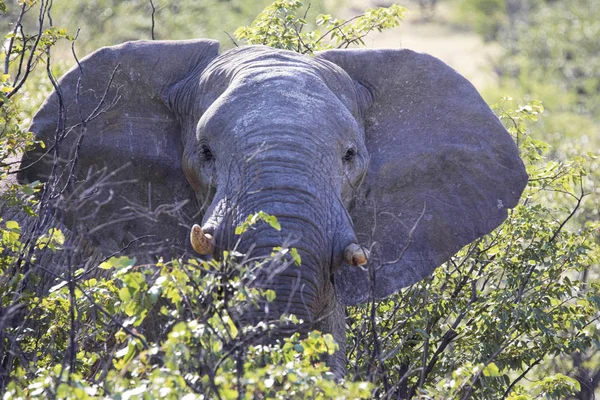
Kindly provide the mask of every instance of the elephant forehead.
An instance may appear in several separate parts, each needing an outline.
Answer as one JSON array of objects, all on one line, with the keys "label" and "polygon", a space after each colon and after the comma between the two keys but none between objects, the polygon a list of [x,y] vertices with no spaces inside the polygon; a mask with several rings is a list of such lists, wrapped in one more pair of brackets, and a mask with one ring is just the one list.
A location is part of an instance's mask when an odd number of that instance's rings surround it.
[{"label": "elephant forehead", "polygon": [[206,134],[272,129],[287,130],[326,130],[332,132],[358,133],[359,129],[358,124],[348,109],[339,99],[318,77],[311,73],[301,72],[291,69],[282,70],[269,68],[237,79],[205,112],[200,121],[198,129]]},{"label": "elephant forehead", "polygon": [[234,95],[241,99],[248,97],[259,100],[261,105],[265,106],[282,105],[291,105],[295,106],[302,105],[304,109],[314,108],[318,110],[323,107],[323,103],[332,100],[336,97],[322,81],[313,72],[298,68],[279,69],[275,68],[267,68],[248,75],[232,84]]},{"label": "elephant forehead", "polygon": [[342,69],[327,61],[288,51],[262,46],[248,46],[231,50],[217,57],[201,76],[200,85],[206,95],[202,103],[202,111],[206,110],[213,102],[232,86],[238,86],[250,82],[269,82],[274,85],[285,84],[285,80],[290,80],[300,87],[319,91],[325,87],[354,115],[358,115],[359,110],[357,94],[352,80]]}]

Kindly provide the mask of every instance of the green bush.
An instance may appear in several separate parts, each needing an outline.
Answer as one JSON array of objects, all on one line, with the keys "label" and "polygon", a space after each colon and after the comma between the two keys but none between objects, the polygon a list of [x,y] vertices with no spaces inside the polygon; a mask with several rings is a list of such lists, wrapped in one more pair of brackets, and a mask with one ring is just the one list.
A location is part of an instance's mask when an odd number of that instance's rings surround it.
[{"label": "green bush", "polygon": [[555,2],[543,3],[532,9],[528,18],[515,25],[515,31],[506,42],[508,48],[515,56],[505,57],[500,66],[508,76],[517,78],[520,85],[530,92],[540,83],[557,86],[557,98],[562,100],[563,107],[568,106],[572,111],[593,116],[597,121],[600,114],[600,61],[597,56],[600,51],[600,22],[597,17],[600,12],[600,3],[592,0],[577,0],[566,2]]},{"label": "green bush", "polygon": [[352,45],[364,45],[363,38],[373,31],[379,31],[396,27],[403,19],[407,9],[395,4],[387,8],[367,9],[364,13],[349,20],[337,19],[325,14],[318,15],[316,19],[316,25],[322,27],[324,32],[317,30],[303,32],[303,28],[308,24],[306,19],[296,15],[303,7],[302,2],[295,0],[277,0],[260,13],[251,26],[241,27],[233,33],[237,38],[245,41],[249,44],[262,44],[277,48],[311,54],[315,51],[336,48],[346,48]]},{"label": "green bush", "polygon": [[[427,279],[382,302],[349,309],[351,332],[348,346],[351,350],[349,371],[353,378],[375,381],[380,393],[393,393],[402,397],[495,399],[503,397],[525,399],[536,397],[564,398],[579,390],[579,382],[561,374],[552,375],[539,382],[528,383],[523,379],[532,370],[564,355],[587,350],[594,345],[597,335],[595,322],[600,316],[600,286],[580,278],[599,262],[600,250],[593,238],[600,224],[591,222],[585,228],[569,231],[565,227],[583,194],[579,192],[588,160],[579,158],[560,165],[547,159],[548,145],[527,135],[525,122],[536,121],[543,109],[538,102],[510,110],[506,99],[498,112],[520,144],[530,177],[530,183],[519,206],[512,210],[507,221],[491,234],[468,246]],[[570,200],[570,209],[547,204],[546,196],[554,197],[557,192]]]},{"label": "green bush", "polygon": [[[275,293],[248,287],[253,271],[261,265],[239,265],[227,259],[226,255],[222,263],[174,260],[167,263],[158,262],[152,269],[135,266],[135,259],[117,257],[104,262],[99,268],[111,270],[111,279],[75,280],[74,291],[66,280],[53,288],[47,298],[33,299],[29,307],[30,316],[36,323],[37,335],[24,331],[18,339],[22,354],[37,354],[35,361],[24,363],[22,359],[15,363],[6,392],[9,398],[23,396],[34,398],[56,397],[60,398],[131,397],[181,398],[186,395],[202,394],[212,398],[234,399],[260,393],[263,398],[303,398],[319,396],[326,398],[368,398],[370,385],[362,382],[337,385],[321,360],[324,355],[331,354],[337,347],[332,337],[315,331],[303,338],[296,334],[272,344],[262,340],[278,327],[299,322],[292,316],[283,316],[280,320],[240,326],[237,316],[260,303],[273,301]],[[155,340],[148,339],[136,330],[146,319],[148,312],[162,324],[150,323],[154,330],[160,331]]]},{"label": "green bush", "polygon": [[496,39],[502,29],[506,24],[507,20],[506,9],[506,0],[459,0],[458,7],[458,12],[462,24],[469,25],[486,40],[492,40]]},{"label": "green bush", "polygon": [[[256,270],[268,260],[239,264],[226,252],[221,262],[192,259],[159,260],[153,265],[137,265],[136,260],[120,256],[96,264],[109,278],[91,277],[67,265],[63,274],[45,270],[45,279],[56,279],[49,294],[39,297],[34,290],[37,278],[27,268],[42,252],[70,252],[60,231],[42,229],[43,224],[33,224],[37,231],[9,219],[0,221],[0,265],[2,269],[1,366],[0,376],[5,398],[282,398],[468,398],[495,399],[564,398],[583,389],[577,380],[555,371],[555,361],[563,356],[586,352],[598,343],[595,322],[600,316],[600,285],[589,275],[598,263],[600,252],[595,239],[600,224],[588,221],[585,226],[572,224],[590,184],[588,168],[594,156],[566,156],[561,162],[548,159],[552,147],[530,135],[531,127],[539,126],[543,107],[535,101],[516,108],[507,98],[497,108],[497,112],[517,141],[531,178],[522,202],[511,212],[507,221],[492,233],[470,245],[437,270],[434,275],[385,300],[348,309],[348,369],[346,382],[335,382],[323,360],[338,347],[331,336],[319,332],[283,337],[276,331],[299,322],[294,316],[242,325],[240,316],[260,304],[272,301],[275,293],[251,287]],[[309,53],[317,49],[358,44],[367,32],[396,25],[405,13],[401,7],[368,11],[353,21],[338,21],[327,15],[318,17],[325,34],[300,30],[308,22],[295,14],[303,9],[297,1],[276,1],[253,24],[237,31],[238,39]],[[9,176],[6,161],[31,143],[32,137],[23,126],[28,117],[22,110],[30,107],[14,91],[15,71],[6,71],[2,81],[2,150],[2,180]],[[9,196],[11,203],[43,218],[47,204],[32,197],[37,186],[14,186]],[[19,54],[43,54],[39,61],[49,65],[52,40],[41,47],[16,49],[11,59],[18,62]],[[265,213],[251,216],[237,229],[238,234],[262,222],[277,230],[277,220]],[[273,257],[290,256],[299,263],[293,249],[274,249]],[[530,382],[526,378],[544,373],[544,378]]]},{"label": "green bush", "polygon": [[[89,1],[76,0],[74,1],[55,1],[48,11],[53,18],[53,24],[64,29],[78,38],[76,46],[78,53],[85,55],[100,47],[121,43],[128,40],[149,39],[183,39],[209,37],[220,40],[225,47],[234,47],[228,35],[240,25],[250,23],[255,15],[262,9],[269,4],[270,0],[211,0],[207,1],[183,0],[172,1],[164,0],[93,0]],[[39,5],[41,0],[18,2],[14,0],[8,3],[8,18],[0,21],[0,30],[5,32],[13,28],[7,24],[16,20],[20,10],[18,3],[26,5],[30,3]],[[38,24],[38,14],[35,9],[25,15],[22,22],[26,31],[35,31]],[[70,50],[65,46],[59,46],[59,50],[66,60],[72,61],[69,57]],[[313,5],[313,9],[319,9],[319,5]]]}]

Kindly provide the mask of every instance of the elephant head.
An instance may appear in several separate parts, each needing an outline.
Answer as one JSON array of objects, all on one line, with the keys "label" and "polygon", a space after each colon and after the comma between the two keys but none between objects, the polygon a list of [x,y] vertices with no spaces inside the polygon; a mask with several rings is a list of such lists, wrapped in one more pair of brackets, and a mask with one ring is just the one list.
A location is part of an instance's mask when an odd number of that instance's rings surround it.
[{"label": "elephant head", "polygon": [[[296,247],[302,259],[301,265],[274,266],[257,282],[276,291],[276,313],[289,312],[333,334],[340,343],[344,337],[343,306],[385,297],[425,277],[465,245],[496,228],[507,216],[507,209],[515,206],[528,179],[513,140],[467,79],[436,58],[406,50],[329,50],[310,56],[260,46],[240,47],[218,55],[218,43],[210,40],[185,41],[142,41],[104,48],[88,56],[62,78],[59,91],[48,99],[35,117],[31,130],[47,144],[24,155],[22,180],[60,180],[61,175],[75,174],[63,186],[63,214],[68,225],[91,238],[100,249],[110,254],[135,242],[141,252],[164,252],[171,248],[190,251],[190,227],[195,248],[203,253],[232,248],[254,256],[269,255],[275,245]],[[258,210],[278,217],[280,232],[261,224],[237,238],[233,228]],[[51,167],[47,161],[56,155],[65,160]],[[80,200],[75,207],[68,204],[75,196]]]}]

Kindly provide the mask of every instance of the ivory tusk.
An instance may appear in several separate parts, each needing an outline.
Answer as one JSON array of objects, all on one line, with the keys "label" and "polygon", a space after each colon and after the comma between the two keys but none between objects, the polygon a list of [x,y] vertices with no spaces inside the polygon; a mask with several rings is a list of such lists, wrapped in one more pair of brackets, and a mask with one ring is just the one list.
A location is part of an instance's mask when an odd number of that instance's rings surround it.
[{"label": "ivory tusk", "polygon": [[355,266],[365,265],[368,262],[369,254],[368,250],[355,243],[351,243],[345,248],[344,253],[344,261],[348,264]]},{"label": "ivory tusk", "polygon": [[198,224],[194,224],[191,230],[190,235],[190,241],[193,248],[196,252],[202,255],[209,255],[213,253],[215,247],[213,237],[209,234],[204,232]]}]

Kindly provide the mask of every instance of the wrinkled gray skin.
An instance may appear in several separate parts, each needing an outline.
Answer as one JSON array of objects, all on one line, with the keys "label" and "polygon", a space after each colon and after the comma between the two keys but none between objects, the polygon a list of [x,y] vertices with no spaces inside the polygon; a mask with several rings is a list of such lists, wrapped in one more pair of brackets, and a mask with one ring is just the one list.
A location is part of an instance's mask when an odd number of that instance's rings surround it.
[{"label": "wrinkled gray skin", "polygon": [[[303,265],[272,266],[261,274],[258,285],[275,290],[277,297],[269,312],[272,317],[287,311],[310,323],[300,330],[313,328],[332,333],[342,349],[329,361],[339,375],[343,374],[345,342],[344,306],[383,298],[427,276],[463,246],[496,228],[506,217],[508,208],[515,206],[528,178],[512,139],[469,82],[439,60],[407,50],[339,50],[320,52],[315,58],[260,46],[237,48],[218,56],[218,43],[207,40],[177,41],[133,42],[96,51],[60,80],[63,102],[68,109],[65,124],[68,133],[60,144],[60,155],[66,160],[77,151],[76,176],[85,186],[70,185],[61,205],[67,226],[92,241],[102,253],[111,254],[143,236],[127,249],[128,253],[169,255],[171,249],[192,252],[187,240],[191,223],[198,223],[216,238],[217,249],[231,249],[238,242],[238,251],[255,256],[269,255],[275,246],[289,245],[298,248]],[[38,112],[31,129],[51,146],[56,141],[58,96],[54,94]],[[238,238],[232,229],[250,214],[260,211],[277,216],[282,228],[279,232],[262,223]],[[353,241],[372,250],[366,269],[343,264],[343,249]],[[22,181],[48,180],[50,155],[28,167],[20,177]],[[23,156],[26,167],[45,153],[39,148]],[[57,171],[70,171],[71,164],[64,160]],[[119,169],[111,176],[101,174]]]}]

